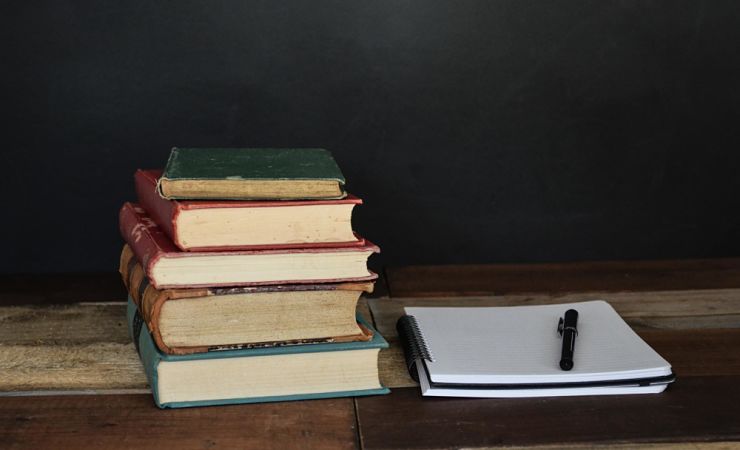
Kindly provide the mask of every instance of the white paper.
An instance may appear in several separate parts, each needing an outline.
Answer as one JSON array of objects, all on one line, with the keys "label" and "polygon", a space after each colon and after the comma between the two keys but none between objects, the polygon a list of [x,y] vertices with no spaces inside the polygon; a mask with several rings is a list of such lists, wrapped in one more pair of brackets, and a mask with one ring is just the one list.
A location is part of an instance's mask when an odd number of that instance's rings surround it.
[{"label": "white paper", "polygon": [[[426,363],[432,383],[479,384],[534,384],[611,381],[650,378],[671,375],[671,366],[633,331],[607,302],[593,301],[553,305],[506,307],[405,307],[406,314],[414,316],[434,360]],[[562,371],[559,366],[562,342],[557,330],[558,321],[569,308],[579,312],[574,355],[574,368],[570,371]],[[649,391],[640,386],[638,392],[656,391],[657,387],[653,385]]]}]

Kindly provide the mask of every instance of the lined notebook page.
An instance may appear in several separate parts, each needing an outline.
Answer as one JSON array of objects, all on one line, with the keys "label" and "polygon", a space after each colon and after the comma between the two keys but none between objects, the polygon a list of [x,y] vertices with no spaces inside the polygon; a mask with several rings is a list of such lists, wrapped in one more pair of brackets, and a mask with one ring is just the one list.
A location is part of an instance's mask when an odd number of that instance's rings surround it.
[{"label": "lined notebook page", "polygon": [[[432,381],[440,383],[485,384],[552,383],[600,381],[657,377],[671,374],[670,365],[637,335],[623,320],[609,304],[603,301],[588,301],[568,304],[512,307],[405,307],[406,313],[415,317],[423,337],[435,360],[426,364]],[[571,307],[579,312],[574,358],[574,369],[565,372],[559,368],[562,341],[557,331],[558,319]]]}]

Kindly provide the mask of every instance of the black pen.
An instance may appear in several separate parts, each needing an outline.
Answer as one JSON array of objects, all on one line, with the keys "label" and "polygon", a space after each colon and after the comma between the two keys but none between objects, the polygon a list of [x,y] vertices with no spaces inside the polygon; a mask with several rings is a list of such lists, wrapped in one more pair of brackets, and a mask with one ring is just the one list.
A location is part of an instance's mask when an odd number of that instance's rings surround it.
[{"label": "black pen", "polygon": [[561,369],[565,371],[568,371],[572,369],[574,365],[573,360],[576,334],[578,334],[577,329],[578,312],[574,309],[570,309],[565,312],[564,317],[559,319],[558,328],[558,332],[562,338],[562,344],[561,359],[559,364]]}]

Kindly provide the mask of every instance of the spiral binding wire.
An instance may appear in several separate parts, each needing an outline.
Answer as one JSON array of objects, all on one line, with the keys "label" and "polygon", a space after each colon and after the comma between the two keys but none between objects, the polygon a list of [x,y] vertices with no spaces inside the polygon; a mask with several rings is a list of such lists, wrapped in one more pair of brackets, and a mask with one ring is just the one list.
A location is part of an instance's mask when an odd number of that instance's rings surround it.
[{"label": "spiral binding wire", "polygon": [[433,354],[427,345],[422,332],[415,317],[410,315],[406,315],[402,323],[404,330],[409,338],[409,350],[413,359],[423,359],[430,362],[434,362],[434,358]]}]

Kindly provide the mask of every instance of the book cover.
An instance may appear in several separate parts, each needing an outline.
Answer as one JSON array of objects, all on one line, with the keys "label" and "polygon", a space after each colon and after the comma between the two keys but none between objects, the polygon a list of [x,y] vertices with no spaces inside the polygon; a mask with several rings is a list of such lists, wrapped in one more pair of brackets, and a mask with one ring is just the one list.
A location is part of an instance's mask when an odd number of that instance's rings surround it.
[{"label": "book cover", "polygon": [[[216,288],[165,289],[161,290],[154,288],[149,282],[142,267],[137,261],[130,247],[126,245],[121,255],[119,271],[130,296],[146,324],[158,349],[166,354],[187,354],[208,351],[218,346],[190,346],[186,347],[168,346],[162,336],[159,320],[165,302],[191,298],[213,297],[227,295],[298,291],[302,292],[317,291],[342,291],[373,292],[373,282],[355,283],[295,284],[291,285],[255,286]],[[222,345],[229,348],[303,344],[309,343],[332,342],[367,341],[372,338],[372,333],[366,328],[358,327],[356,335],[332,336],[326,338],[295,341],[277,341],[266,343],[251,343],[256,345]]]},{"label": "book cover", "polygon": [[178,228],[178,219],[183,212],[198,210],[211,210],[233,208],[237,209],[246,208],[273,208],[277,207],[294,208],[321,205],[362,204],[362,200],[351,194],[342,199],[326,200],[284,200],[280,201],[200,200],[167,200],[158,193],[157,184],[162,174],[162,170],[146,170],[138,169],[134,177],[136,191],[139,203],[153,220],[168,236],[179,249],[190,251],[232,250],[268,248],[295,248],[318,247],[351,246],[363,246],[365,241],[355,235],[355,240],[343,242],[299,242],[271,245],[243,245],[191,246],[181,240]]},{"label": "book cover", "polygon": [[160,260],[178,258],[206,258],[209,262],[214,258],[220,259],[247,255],[260,256],[274,255],[329,254],[338,254],[346,252],[380,252],[379,248],[366,240],[363,246],[287,249],[269,249],[211,252],[187,252],[180,250],[147,214],[141,206],[127,202],[122,206],[119,216],[119,225],[122,236],[132,250],[143,267],[148,278],[155,288],[202,287],[235,286],[304,283],[320,283],[375,280],[378,275],[366,269],[367,275],[360,276],[314,279],[282,279],[255,281],[249,279],[250,273],[246,272],[240,275],[245,278],[232,279],[225,281],[216,280],[205,283],[196,282],[190,283],[160,282],[153,270]]},{"label": "book cover", "polygon": [[369,349],[381,349],[388,348],[388,342],[358,315],[358,321],[373,332],[373,340],[366,342],[332,343],[326,344],[303,345],[201,353],[186,355],[167,355],[158,350],[145,323],[132,300],[129,296],[127,309],[128,329],[144,367],[154,398],[156,405],[161,408],[174,408],[202,406],[284,401],[385,394],[390,393],[389,389],[383,387],[371,389],[300,394],[260,397],[236,398],[226,398],[209,400],[174,402],[169,403],[160,401],[158,385],[158,367],[163,361],[176,362],[199,361],[213,359],[244,358],[278,355],[345,351]]},{"label": "book cover", "polygon": [[[242,198],[246,199],[327,198],[340,198],[344,196],[344,176],[330,153],[326,149],[312,148],[176,148],[172,150],[159,185],[159,191],[166,198],[173,199],[218,198],[231,199]],[[248,188],[257,184],[264,186],[285,185],[276,190],[262,192]],[[192,189],[175,191],[173,183],[185,181],[183,186]],[[218,192],[206,190],[217,185],[229,186]],[[290,185],[301,186],[308,190],[289,191]],[[329,188],[328,192],[314,189],[321,186]],[[197,189],[195,182],[201,182]],[[202,183],[211,181],[216,183]]]}]

